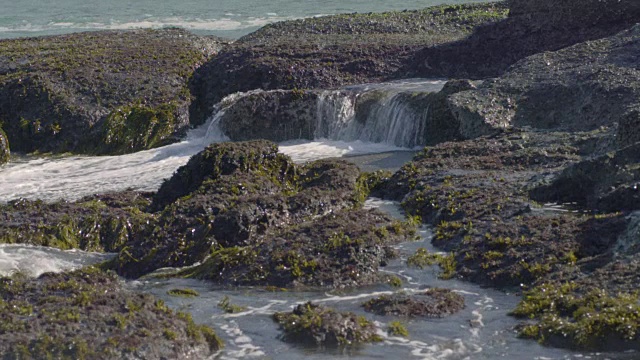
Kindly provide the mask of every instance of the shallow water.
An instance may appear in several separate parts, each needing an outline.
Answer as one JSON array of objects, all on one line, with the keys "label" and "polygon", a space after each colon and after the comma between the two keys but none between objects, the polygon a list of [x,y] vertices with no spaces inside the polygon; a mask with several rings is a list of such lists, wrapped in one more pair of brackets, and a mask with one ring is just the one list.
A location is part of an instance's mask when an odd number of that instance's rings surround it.
[{"label": "shallow water", "polygon": [[[518,340],[513,329],[517,321],[506,314],[518,303],[518,296],[480,287],[463,281],[438,279],[436,268],[422,270],[407,268],[405,264],[406,258],[421,246],[433,250],[430,242],[432,234],[428,228],[422,228],[420,241],[397,245],[402,257],[390,263],[384,271],[400,276],[405,282],[403,291],[410,292],[432,287],[442,287],[451,289],[464,296],[467,308],[456,314],[443,318],[401,319],[391,316],[377,316],[364,311],[361,304],[373,297],[395,291],[387,286],[375,286],[345,291],[339,290],[295,292],[271,292],[259,287],[228,289],[219,288],[202,281],[180,279],[164,280],[149,279],[130,283],[133,288],[149,292],[163,299],[172,308],[191,313],[195,319],[211,325],[225,341],[227,347],[218,355],[220,359],[254,358],[281,359],[327,359],[337,357],[347,357],[351,359],[387,359],[391,358],[414,359],[590,359],[624,358],[623,354],[581,354],[561,349],[545,348],[534,341]],[[289,311],[297,305],[308,301],[324,304],[340,311],[350,311],[367,317],[376,322],[384,339],[382,343],[364,345],[346,349],[308,347],[283,342],[278,339],[280,332],[271,315],[278,311]],[[408,339],[388,336],[384,330],[388,323],[400,319],[407,327],[410,334]],[[397,203],[375,199],[368,199],[367,207],[377,207],[395,216],[403,217]],[[226,295],[232,304],[246,307],[245,311],[235,314],[226,314],[216,306]],[[168,291],[175,288],[190,288],[200,292],[200,297],[185,298],[166,295]]]},{"label": "shallow water", "polygon": [[59,0],[55,1],[23,0],[18,1],[0,0],[0,38],[7,38],[58,34],[81,31],[147,28],[159,28],[171,26],[182,27],[199,34],[235,38],[245,35],[269,23],[277,21],[331,14],[361,12],[376,12],[392,10],[417,9],[442,3],[455,4],[470,2],[485,2],[481,0],[408,0],[400,2],[387,0],[352,0],[348,1],[328,0],[315,1],[309,0],[274,0],[270,1],[250,0],[186,0],[180,1],[158,0]]}]

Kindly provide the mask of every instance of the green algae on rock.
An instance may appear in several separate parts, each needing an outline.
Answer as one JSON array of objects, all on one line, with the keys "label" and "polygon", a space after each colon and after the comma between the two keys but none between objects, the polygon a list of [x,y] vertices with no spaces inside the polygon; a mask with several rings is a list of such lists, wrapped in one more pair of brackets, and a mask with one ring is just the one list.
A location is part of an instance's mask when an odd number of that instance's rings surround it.
[{"label": "green algae on rock", "polygon": [[54,247],[62,250],[77,249],[88,251],[115,252],[120,250],[127,241],[149,224],[152,219],[151,215],[143,212],[144,208],[150,203],[145,194],[130,192],[117,193],[84,198],[74,203],[60,202],[48,204],[42,201],[16,200],[0,206],[3,213],[3,221],[0,225],[0,243],[17,244],[15,243]]},{"label": "green algae on rock", "polygon": [[612,296],[602,289],[594,288],[582,291],[573,284],[567,283],[563,284],[545,283],[525,293],[523,299],[511,314],[518,317],[533,319],[534,323],[524,323],[519,329],[520,336],[535,339],[542,343],[557,346],[601,351],[627,349],[638,349],[640,342],[638,331],[640,327],[640,306],[637,292],[633,294],[623,293]]},{"label": "green algae on rock", "polygon": [[149,359],[178,358],[204,358],[216,352],[222,347],[222,342],[209,327],[195,324],[188,314],[175,313],[158,300],[149,295],[133,293],[122,289],[120,281],[114,274],[105,273],[94,268],[86,268],[82,270],[58,274],[45,274],[36,279],[27,279],[15,274],[12,278],[0,277],[0,352],[11,358],[116,359],[131,357]]},{"label": "green algae on rock", "polygon": [[286,341],[319,346],[341,346],[380,341],[383,339],[377,333],[377,329],[375,325],[364,317],[349,313],[340,313],[326,307],[308,302],[297,306],[291,313],[275,313],[272,318],[281,325],[283,332],[282,339]]},{"label": "green algae on rock", "polygon": [[[98,154],[131,152],[163,145],[177,140],[189,126],[188,108],[192,97],[187,82],[194,70],[220,49],[219,42],[211,38],[202,38],[180,29],[111,31],[81,33],[48,37],[0,40],[0,117],[4,122],[3,127],[17,152],[68,152]],[[126,124],[129,131],[119,128],[120,124]]]}]

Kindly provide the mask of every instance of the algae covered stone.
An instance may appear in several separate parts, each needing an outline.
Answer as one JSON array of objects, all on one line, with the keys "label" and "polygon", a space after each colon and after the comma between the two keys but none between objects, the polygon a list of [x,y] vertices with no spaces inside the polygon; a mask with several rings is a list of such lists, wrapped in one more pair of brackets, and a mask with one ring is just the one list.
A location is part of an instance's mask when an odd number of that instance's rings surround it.
[{"label": "algae covered stone", "polygon": [[92,268],[57,274],[47,273],[36,279],[23,278],[18,274],[11,277],[0,277],[0,352],[10,358],[39,358],[110,359],[133,358],[158,359],[171,358],[201,358],[209,356],[221,348],[222,343],[210,327],[195,324],[189,315],[174,312],[165,306],[162,301],[154,298],[150,295],[136,293],[123,289],[117,276]]},{"label": "algae covered stone", "polygon": [[272,318],[279,324],[283,331],[282,340],[320,346],[340,346],[381,341],[381,337],[377,333],[377,329],[375,325],[364,317],[349,313],[340,313],[326,307],[309,302],[298,305],[291,313],[275,313]]}]

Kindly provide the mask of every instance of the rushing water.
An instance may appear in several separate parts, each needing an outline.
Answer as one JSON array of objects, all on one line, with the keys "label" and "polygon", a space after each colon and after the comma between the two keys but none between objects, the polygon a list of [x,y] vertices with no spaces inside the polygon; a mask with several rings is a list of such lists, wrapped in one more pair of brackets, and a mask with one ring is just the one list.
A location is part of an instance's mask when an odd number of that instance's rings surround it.
[{"label": "rushing water", "polygon": [[[204,125],[190,131],[184,141],[163,147],[120,156],[84,156],[37,158],[25,157],[12,159],[10,163],[0,168],[0,202],[18,198],[55,200],[62,199],[73,200],[91,194],[130,189],[145,191],[155,191],[164,179],[170,177],[178,167],[185,164],[189,158],[210,144],[228,140],[219,130],[218,121],[227,107],[232,105],[241,97],[251,93],[238,93],[226,97],[215,108],[213,117]],[[352,103],[336,101],[331,104],[345,110],[341,112],[335,109],[329,112],[330,105],[322,98],[324,111],[319,111],[317,121],[321,123],[340,122],[342,130],[323,134],[313,141],[291,141],[280,144],[280,151],[290,156],[296,163],[325,158],[412,150],[413,143],[404,144],[391,137],[390,143],[381,138],[355,137],[359,133],[364,134],[373,132],[369,127],[380,133],[386,133],[380,127],[387,119],[387,113],[377,116],[370,115],[371,119],[364,127],[353,119],[354,109]],[[415,80],[374,85],[364,85],[342,89],[337,92],[349,92],[351,98],[378,89],[383,89],[388,95],[380,99],[380,109],[393,100],[394,94],[404,91],[436,91],[443,86],[441,81]],[[390,116],[392,123],[387,124],[391,130],[404,126],[410,127],[421,119],[408,117],[401,122],[402,116]],[[406,115],[406,110],[401,106],[391,107]]]},{"label": "rushing water", "polygon": [[483,2],[483,0],[406,0],[401,2],[388,0],[352,0],[348,1],[330,0],[273,0],[269,1],[255,0],[185,0],[181,1],[159,0],[61,0],[51,1],[29,0],[0,0],[0,38],[5,38],[57,34],[82,31],[114,29],[157,28],[176,26],[185,28],[199,34],[210,34],[232,38],[236,38],[255,30],[268,23],[283,20],[331,14],[358,12],[375,12],[392,10],[415,9],[443,3],[454,4],[468,2]]}]

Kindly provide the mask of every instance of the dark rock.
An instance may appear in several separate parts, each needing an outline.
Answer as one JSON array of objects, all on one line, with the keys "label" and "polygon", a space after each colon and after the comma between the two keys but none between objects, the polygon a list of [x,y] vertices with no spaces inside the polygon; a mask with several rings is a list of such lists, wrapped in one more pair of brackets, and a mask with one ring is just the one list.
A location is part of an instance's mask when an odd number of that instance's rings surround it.
[{"label": "dark rock", "polygon": [[12,278],[0,277],[0,352],[7,358],[73,358],[112,359],[133,358],[156,359],[176,358],[195,359],[205,358],[218,351],[223,344],[210,327],[195,324],[189,314],[175,313],[158,300],[147,294],[136,294],[122,288],[120,280],[115,275],[104,273],[92,267],[82,270],[59,274],[45,274],[36,279],[24,279],[15,274]]},{"label": "dark rock", "polygon": [[575,0],[556,1],[550,0],[514,0],[507,2],[510,9],[508,18],[475,28],[473,34],[463,39],[427,47],[416,53],[404,70],[412,76],[479,79],[499,76],[519,60],[538,53],[558,50],[579,43],[611,36],[634,25],[640,21],[639,5],[633,0],[608,0],[604,1],[594,0],[583,1]]},{"label": "dark rock", "polygon": [[[336,88],[340,86],[406,77],[406,72],[402,68],[415,53],[425,47],[462,39],[481,24],[492,23],[506,16],[506,5],[502,3],[451,5],[436,6],[417,11],[359,14],[348,14],[288,21],[268,25],[254,33],[240,39],[196,71],[190,86],[196,98],[191,108],[191,115],[203,122],[211,115],[212,106],[229,94],[256,89],[272,90],[277,89],[318,89]],[[291,34],[295,34],[295,41],[291,41]]]},{"label": "dark rock", "polygon": [[4,164],[5,163],[9,160],[10,154],[10,150],[8,138],[4,132],[1,127],[0,130],[0,165]]},{"label": "dark rock", "polygon": [[460,132],[463,137],[470,138],[495,132],[510,127],[531,127],[537,129],[550,129],[574,131],[587,131],[603,126],[611,126],[620,123],[623,129],[629,129],[629,135],[623,135],[621,129],[621,141],[627,145],[635,138],[633,125],[638,118],[632,110],[639,105],[637,94],[640,87],[640,74],[634,61],[640,54],[640,25],[611,37],[579,44],[559,51],[542,53],[527,58],[519,62],[500,78],[485,82],[475,90],[460,92],[449,97],[449,104],[461,126]]},{"label": "dark rock", "polygon": [[464,308],[464,297],[448,289],[433,288],[425,291],[410,295],[405,293],[396,293],[392,295],[384,295],[380,297],[372,299],[363,304],[366,311],[374,313],[378,315],[390,315],[408,317],[444,317],[456,313]]},{"label": "dark rock", "polygon": [[[275,144],[265,141],[215,144],[196,155],[171,178],[164,183],[154,198],[152,209],[158,210],[146,226],[122,246],[118,256],[107,266],[125,277],[138,277],[162,267],[182,267],[199,262],[203,263],[177,275],[205,279],[224,285],[270,285],[282,287],[307,286],[348,287],[381,281],[377,271],[394,255],[389,245],[413,237],[413,225],[395,222],[379,213],[359,210],[370,189],[378,183],[376,175],[361,175],[356,166],[343,160],[323,160],[300,166],[293,164],[289,158],[279,153]],[[333,247],[326,244],[332,238],[335,243]]]},{"label": "dark rock", "polygon": [[374,324],[362,316],[358,316],[352,313],[339,313],[332,309],[319,305],[308,303],[299,305],[290,313],[275,313],[272,318],[279,323],[284,332],[282,339],[286,341],[319,346],[337,346],[352,345],[360,343],[375,342],[383,340],[376,333],[377,329]]},{"label": "dark rock", "polygon": [[64,202],[46,203],[40,201],[16,200],[0,206],[2,213],[0,217],[0,243],[18,243],[53,247],[65,250],[72,249],[80,249],[88,251],[99,251],[112,252],[119,251],[122,247],[126,243],[150,223],[152,216],[143,212],[151,201],[143,194],[131,192],[124,192],[117,194],[110,194],[85,198],[73,203]]},{"label": "dark rock", "polygon": [[301,90],[275,90],[271,91],[257,91],[249,95],[242,97],[232,105],[224,109],[224,113],[220,119],[220,127],[224,134],[234,141],[243,141],[257,139],[264,139],[279,142],[294,139],[314,139],[317,113],[318,92]]},{"label": "dark rock", "polygon": [[180,276],[209,280],[219,284],[235,286],[244,285],[266,285],[280,287],[330,287],[337,288],[354,287],[382,282],[383,278],[377,271],[396,255],[390,245],[409,240],[416,234],[413,225],[393,221],[388,217],[377,211],[353,210],[343,210],[298,224],[267,232],[252,241],[253,246],[225,247],[214,251],[202,265],[180,272]]},{"label": "dark rock", "polygon": [[173,143],[190,126],[188,108],[191,97],[186,83],[192,72],[221,47],[215,40],[198,37],[180,29],[90,32],[49,37],[0,40],[0,118],[14,150],[21,152],[43,152],[110,153],[126,153]]},{"label": "dark rock", "polygon": [[575,201],[580,206],[605,212],[640,210],[640,142],[617,151],[581,162],[566,168],[553,179],[551,183],[534,188],[531,192],[531,197],[539,201],[566,203]]}]

